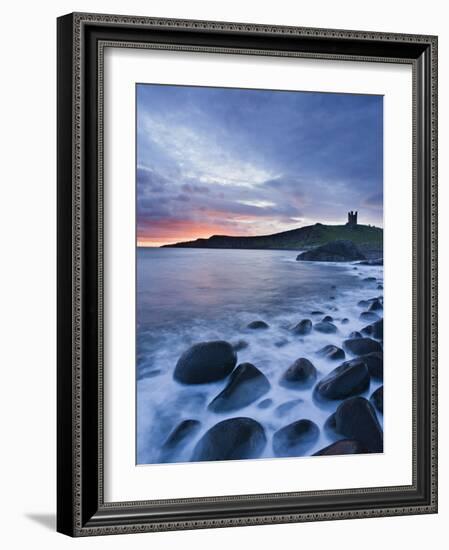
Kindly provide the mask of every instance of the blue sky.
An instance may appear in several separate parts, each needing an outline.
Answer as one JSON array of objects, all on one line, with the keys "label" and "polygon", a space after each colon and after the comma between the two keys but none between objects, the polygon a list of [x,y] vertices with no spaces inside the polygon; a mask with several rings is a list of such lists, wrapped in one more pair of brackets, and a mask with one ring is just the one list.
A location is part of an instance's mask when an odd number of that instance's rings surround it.
[{"label": "blue sky", "polygon": [[256,235],[273,233],[319,222],[332,224],[345,223],[347,210],[359,210],[359,223],[382,225],[383,179],[383,100],[381,96],[174,86],[139,84],[137,88],[137,192],[138,240],[140,244],[153,246],[217,234],[240,235]]}]

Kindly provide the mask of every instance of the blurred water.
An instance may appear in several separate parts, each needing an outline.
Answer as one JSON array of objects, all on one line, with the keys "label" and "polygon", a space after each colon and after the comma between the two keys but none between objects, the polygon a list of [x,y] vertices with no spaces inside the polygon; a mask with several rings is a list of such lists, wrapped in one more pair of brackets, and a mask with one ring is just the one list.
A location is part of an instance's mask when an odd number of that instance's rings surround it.
[{"label": "blurred water", "polygon": [[[323,423],[340,402],[317,404],[312,397],[312,389],[298,391],[282,387],[277,383],[284,371],[299,357],[308,357],[319,371],[319,376],[325,375],[341,363],[319,358],[314,353],[326,344],[340,345],[351,331],[360,329],[369,323],[359,320],[361,308],[356,305],[358,301],[383,294],[376,286],[383,280],[383,268],[332,263],[296,262],[296,251],[183,249],[159,249],[141,248],[137,255],[137,464],[157,463],[161,461],[160,448],[170,432],[181,420],[191,418],[202,422],[201,430],[182,451],[169,459],[175,462],[184,462],[189,460],[195,444],[208,428],[223,419],[238,416],[250,416],[264,425],[268,440],[263,457],[273,457],[271,438],[274,431],[300,418],[308,418],[317,423],[321,431],[319,440],[306,454],[311,454],[336,439],[322,429]],[[251,362],[267,376],[272,386],[270,392],[254,403],[236,412],[223,414],[207,411],[207,404],[226,386],[226,381],[203,385],[184,386],[173,380],[173,370],[180,355],[193,343],[218,339],[234,342],[243,339],[250,345],[238,353],[238,362]],[[293,336],[290,329],[304,317],[319,321],[322,316],[311,316],[315,309],[333,317],[338,328],[337,334],[327,335],[314,332],[304,337]],[[282,418],[273,412],[278,405],[299,398],[304,401]],[[248,323],[259,318],[270,324],[270,330],[252,331],[245,328]],[[273,399],[273,405],[267,409],[259,409],[256,403],[265,398]],[[367,398],[380,384],[372,381],[369,390],[364,394]],[[377,278],[375,282],[363,281],[368,276]],[[349,318],[349,324],[341,324],[342,318]]]}]

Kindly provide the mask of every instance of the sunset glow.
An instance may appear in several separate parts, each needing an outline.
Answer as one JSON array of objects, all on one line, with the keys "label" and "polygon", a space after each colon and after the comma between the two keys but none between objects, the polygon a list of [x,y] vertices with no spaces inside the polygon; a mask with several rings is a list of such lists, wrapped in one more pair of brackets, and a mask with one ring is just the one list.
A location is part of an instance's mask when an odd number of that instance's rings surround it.
[{"label": "sunset glow", "polygon": [[137,90],[137,245],[157,247],[178,242],[210,237],[215,234],[248,236],[270,234],[316,223],[345,224],[347,210],[358,210],[361,223],[382,226],[382,175],[383,169],[382,132],[382,98],[378,96],[292,92],[138,84]]}]

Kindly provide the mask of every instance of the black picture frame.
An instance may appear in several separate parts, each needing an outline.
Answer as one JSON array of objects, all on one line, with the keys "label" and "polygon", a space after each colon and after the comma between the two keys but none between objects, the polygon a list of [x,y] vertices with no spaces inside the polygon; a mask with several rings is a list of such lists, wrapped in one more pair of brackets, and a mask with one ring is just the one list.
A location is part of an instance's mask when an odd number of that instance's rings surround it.
[{"label": "black picture frame", "polygon": [[[437,513],[437,37],[432,36],[260,25],[96,14],[75,13],[60,17],[57,22],[58,38],[57,78],[58,84],[58,163],[57,168],[58,190],[58,288],[58,402],[57,531],[72,536],[80,536],[277,523],[429,513]],[[106,43],[122,44],[161,45],[167,49],[215,51],[222,49],[226,54],[285,55],[331,59],[407,63],[413,67],[413,195],[413,396],[413,482],[411,486],[258,495],[154,501],[131,502],[105,503],[103,497],[103,441],[102,286],[103,276],[102,253],[102,150],[101,146],[102,46]]]}]

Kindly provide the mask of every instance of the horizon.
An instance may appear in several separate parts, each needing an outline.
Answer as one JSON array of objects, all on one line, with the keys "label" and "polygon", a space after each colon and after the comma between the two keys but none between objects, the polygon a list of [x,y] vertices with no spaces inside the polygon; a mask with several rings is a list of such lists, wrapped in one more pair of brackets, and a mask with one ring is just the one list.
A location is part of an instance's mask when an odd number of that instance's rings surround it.
[{"label": "horizon", "polygon": [[347,219],[341,217],[349,210],[359,210],[361,225],[383,226],[383,98],[379,96],[309,92],[257,90],[146,84],[138,84],[136,91],[137,160],[136,173],[137,197],[137,246],[142,247],[159,247],[164,245],[209,238],[214,235],[249,237],[274,234],[320,223],[327,225],[344,225]]}]

